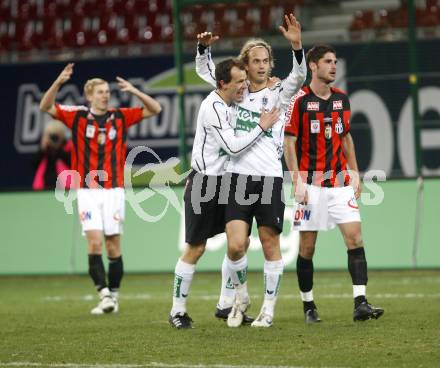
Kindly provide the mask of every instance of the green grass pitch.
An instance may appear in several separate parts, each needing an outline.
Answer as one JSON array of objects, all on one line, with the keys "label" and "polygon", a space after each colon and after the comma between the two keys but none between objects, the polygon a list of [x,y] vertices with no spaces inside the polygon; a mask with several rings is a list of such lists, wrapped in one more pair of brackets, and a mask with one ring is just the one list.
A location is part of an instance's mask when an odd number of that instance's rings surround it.
[{"label": "green grass pitch", "polygon": [[[216,273],[195,273],[188,304],[195,328],[191,330],[175,330],[169,326],[167,319],[171,303],[172,274],[126,275],[121,292],[120,314],[93,316],[88,313],[97,301],[90,280],[85,276],[17,277],[0,277],[0,367],[104,367],[108,368],[167,367],[409,367],[440,367],[440,271],[380,271],[369,274],[368,297],[372,303],[386,308],[384,316],[378,320],[356,323],[352,322],[352,301],[350,279],[347,272],[315,272],[315,297],[323,323],[315,325],[304,325],[295,273],[284,273],[273,326],[267,330],[244,327],[231,329],[213,317],[219,289],[220,276]],[[249,273],[249,286],[252,302],[249,314],[257,314],[262,301],[262,273]]]}]

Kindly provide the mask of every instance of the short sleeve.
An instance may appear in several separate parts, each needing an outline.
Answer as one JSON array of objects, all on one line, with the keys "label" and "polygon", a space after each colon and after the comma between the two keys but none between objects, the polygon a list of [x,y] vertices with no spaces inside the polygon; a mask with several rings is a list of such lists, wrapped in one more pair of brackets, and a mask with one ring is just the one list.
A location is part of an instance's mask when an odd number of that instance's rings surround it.
[{"label": "short sleeve", "polygon": [[87,108],[83,106],[75,106],[65,105],[55,104],[56,112],[56,119],[57,119],[64,123],[67,127],[71,129],[72,128],[75,117],[78,111],[83,110],[87,110]]},{"label": "short sleeve", "polygon": [[292,98],[288,109],[286,115],[285,134],[289,135],[298,136],[299,118],[299,105],[302,97],[297,94]]},{"label": "short sleeve", "polygon": [[120,108],[120,111],[124,117],[127,128],[139,122],[143,119],[143,108],[141,107],[135,107],[133,108]]},{"label": "short sleeve", "polygon": [[344,107],[343,114],[344,131],[344,135],[348,134],[350,131],[350,125],[351,111],[349,99],[347,95],[345,95]]}]

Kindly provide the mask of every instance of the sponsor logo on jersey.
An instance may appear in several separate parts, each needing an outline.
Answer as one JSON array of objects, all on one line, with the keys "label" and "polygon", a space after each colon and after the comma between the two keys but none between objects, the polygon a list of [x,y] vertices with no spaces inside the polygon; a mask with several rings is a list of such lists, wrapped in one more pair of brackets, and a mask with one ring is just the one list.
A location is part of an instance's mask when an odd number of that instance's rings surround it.
[{"label": "sponsor logo on jersey", "polygon": [[96,128],[94,125],[89,125],[91,124],[87,125],[86,130],[86,137],[91,139],[92,138],[93,138],[95,134]]},{"label": "sponsor logo on jersey", "polygon": [[307,105],[307,110],[312,111],[319,111],[319,102],[308,102]]},{"label": "sponsor logo on jersey", "polygon": [[335,126],[335,130],[337,134],[342,134],[344,129],[343,130],[343,125],[341,120],[339,117],[338,120]]},{"label": "sponsor logo on jersey", "polygon": [[342,100],[336,100],[338,101],[333,101],[333,110],[341,110],[343,109],[343,105]]},{"label": "sponsor logo on jersey", "polygon": [[111,140],[115,140],[114,139],[116,136],[116,129],[115,131],[114,127],[111,127],[108,134],[108,138]]},{"label": "sponsor logo on jersey", "polygon": [[311,124],[310,125],[311,129],[311,133],[320,133],[320,121],[318,120],[311,120]]},{"label": "sponsor logo on jersey", "polygon": [[[236,130],[249,132],[253,130],[259,122],[260,118],[260,114],[243,108],[238,106],[237,115],[236,126],[235,128]],[[268,129],[264,134],[268,137],[272,138],[272,129]]]},{"label": "sponsor logo on jersey", "polygon": [[331,125],[326,125],[325,128],[324,134],[326,139],[331,139],[332,135],[332,129]]}]

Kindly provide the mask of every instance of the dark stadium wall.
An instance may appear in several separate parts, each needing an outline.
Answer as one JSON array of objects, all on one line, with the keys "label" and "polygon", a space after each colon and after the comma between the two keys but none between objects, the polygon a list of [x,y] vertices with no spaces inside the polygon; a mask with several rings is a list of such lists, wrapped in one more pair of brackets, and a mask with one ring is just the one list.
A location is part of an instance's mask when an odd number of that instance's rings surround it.
[{"label": "dark stadium wall", "polygon": [[[86,242],[80,234],[80,227],[74,201],[60,202],[60,193],[56,199],[54,192],[34,193],[0,193],[0,207],[2,211],[2,245],[0,249],[0,275],[25,274],[67,274],[87,272]],[[416,213],[416,196],[417,186],[415,180],[396,180],[379,183],[377,188],[364,184],[364,192],[360,200],[363,234],[370,269],[440,268],[440,249],[438,245],[438,223],[440,179],[427,179],[425,183],[425,201],[422,213]],[[137,205],[133,205],[133,193],[128,192],[127,210],[123,236],[124,268],[129,272],[173,272],[176,260],[184,245],[182,207],[171,204],[169,195],[164,195],[165,191],[155,191],[151,197]],[[319,233],[316,255],[314,259],[316,269],[325,270],[346,269],[347,259],[345,246],[338,230]],[[292,201],[287,199],[281,246],[284,261],[288,270],[294,269],[298,250],[298,233],[291,231],[293,212]],[[208,241],[206,253],[197,266],[198,271],[219,271],[226,248],[225,234]],[[261,246],[254,227],[248,254],[250,270],[262,270],[263,260]],[[413,265],[413,243],[416,220],[420,218],[420,246]],[[177,198],[182,198],[182,188],[176,187],[172,189]],[[289,188],[286,184],[284,197],[289,198]],[[72,214],[65,214],[70,209]]]},{"label": "dark stadium wall", "polygon": [[[382,169],[388,177],[413,177],[415,172],[413,128],[408,78],[408,54],[406,42],[338,45],[337,50],[340,61],[341,83],[337,84],[349,93],[353,113],[351,130],[357,147],[358,158],[361,170]],[[32,179],[31,158],[36,151],[45,122],[50,118],[39,112],[38,105],[42,94],[56,77],[66,62],[43,63],[0,64],[1,81],[2,133],[0,137],[0,148],[3,174],[0,181],[0,189],[7,190],[30,188]],[[114,82],[116,75],[125,77],[158,99],[164,108],[160,116],[147,120],[130,130],[130,146],[145,145],[151,148],[164,160],[177,155],[178,135],[178,114],[174,62],[172,55],[140,58],[77,61],[71,82],[62,88],[59,94],[59,102],[66,104],[83,104],[82,87],[87,78],[98,76]],[[436,40],[419,42],[420,88],[420,105],[422,120],[422,140],[423,174],[429,176],[440,176],[440,73],[437,68],[440,63],[440,42]],[[194,65],[188,63],[186,105],[189,141],[191,147],[191,137],[195,130],[196,117],[200,103],[211,87],[197,79],[192,70]],[[289,50],[275,44],[276,67],[274,74],[283,78],[289,71],[291,54]],[[124,106],[138,103],[118,91],[116,84],[111,83],[113,105]],[[187,63],[193,61],[193,50],[185,56]],[[145,163],[145,159],[137,163]]]}]

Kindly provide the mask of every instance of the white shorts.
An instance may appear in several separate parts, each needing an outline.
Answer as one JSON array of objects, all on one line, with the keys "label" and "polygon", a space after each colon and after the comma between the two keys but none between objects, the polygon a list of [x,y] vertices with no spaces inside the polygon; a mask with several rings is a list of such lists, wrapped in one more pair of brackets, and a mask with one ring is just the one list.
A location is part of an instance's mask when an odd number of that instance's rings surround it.
[{"label": "white shorts", "polygon": [[109,235],[122,234],[123,230],[122,227],[125,216],[125,193],[123,188],[113,188],[109,189],[78,189],[77,193],[79,217],[82,225],[83,236],[86,231],[95,230],[99,230],[103,231],[105,235]]},{"label": "white shorts", "polygon": [[307,184],[308,198],[308,204],[304,205],[298,204],[294,211],[293,226],[293,230],[304,231],[312,231],[329,230],[335,228],[336,224],[340,224],[354,222],[361,222],[360,214],[357,202],[355,197],[353,188],[351,186],[331,188],[314,186]]}]

